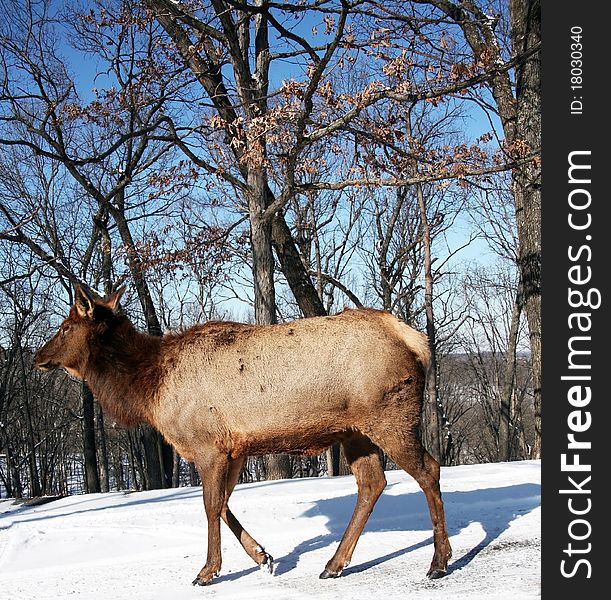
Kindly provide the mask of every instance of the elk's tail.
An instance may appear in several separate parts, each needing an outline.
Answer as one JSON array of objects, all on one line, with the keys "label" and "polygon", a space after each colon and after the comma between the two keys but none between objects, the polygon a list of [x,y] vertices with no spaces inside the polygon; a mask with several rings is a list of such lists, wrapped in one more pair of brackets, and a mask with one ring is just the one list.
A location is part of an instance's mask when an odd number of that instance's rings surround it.
[{"label": "elk's tail", "polygon": [[430,365],[431,359],[431,355],[428,338],[425,334],[412,328],[398,318],[387,313],[385,314],[388,324],[391,326],[398,336],[413,353],[426,371]]}]

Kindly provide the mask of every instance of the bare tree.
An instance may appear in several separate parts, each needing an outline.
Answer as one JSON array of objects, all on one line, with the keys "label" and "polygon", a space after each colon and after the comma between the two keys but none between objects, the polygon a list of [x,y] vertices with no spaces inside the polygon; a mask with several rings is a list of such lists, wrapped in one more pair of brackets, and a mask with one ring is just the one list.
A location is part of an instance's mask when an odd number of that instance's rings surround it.
[{"label": "bare tree", "polygon": [[[13,225],[11,240],[28,245],[44,260],[52,264],[70,285],[85,279],[93,248],[109,241],[106,217],[110,214],[126,255],[128,265],[150,333],[161,336],[161,328],[147,282],[129,216],[131,200],[141,201],[137,186],[147,179],[146,173],[168,150],[168,143],[152,143],[150,135],[165,119],[163,107],[168,85],[150,77],[150,51],[133,37],[123,35],[128,24],[119,29],[114,53],[88,28],[86,18],[80,21],[79,38],[84,47],[96,49],[109,63],[109,69],[118,84],[85,106],[78,102],[73,81],[52,40],[54,18],[49,4],[43,2],[16,9],[5,26],[7,31],[1,36],[0,47],[7,76],[3,82],[2,120],[11,125],[0,142],[6,147],[20,148],[61,166],[64,171],[96,207],[90,215],[93,225],[91,242],[83,255],[78,269],[73,269],[60,250],[60,237],[56,234],[48,252],[28,236],[7,207],[2,210]],[[171,485],[171,451],[156,432],[144,427],[142,432],[147,458],[148,485],[153,488]],[[38,10],[42,11],[41,18],[28,18]],[[41,212],[33,199],[32,214]],[[154,34],[150,29],[142,34],[150,40]],[[86,394],[83,402],[90,409]],[[94,422],[88,418],[88,427]]]},{"label": "bare tree", "polygon": [[519,336],[524,304],[523,292],[520,279],[519,262],[519,244],[514,214],[510,210],[510,188],[504,178],[499,178],[494,187],[486,186],[476,196],[476,202],[474,208],[474,224],[493,252],[511,269],[515,269],[517,283],[508,289],[508,293],[513,293],[513,300],[505,360],[506,364],[502,392],[500,400],[499,444],[499,460],[508,461],[512,456],[512,428],[515,421],[513,401],[515,394]]},{"label": "bare tree", "polygon": [[515,270],[511,266],[496,270],[474,269],[467,279],[465,293],[471,300],[471,318],[462,333],[465,367],[470,373],[471,389],[465,394],[477,403],[478,413],[488,428],[489,434],[481,439],[479,456],[488,461],[505,460],[531,457],[526,448],[525,430],[523,426],[523,401],[532,390],[531,381],[520,366],[520,341],[523,335],[516,298],[518,298]]},{"label": "bare tree", "polygon": [[540,80],[541,8],[539,0],[513,0],[509,1],[510,54],[515,66],[515,82],[510,78],[510,71],[498,68],[504,61],[503,37],[496,28],[504,14],[490,15],[473,0],[457,3],[446,0],[418,0],[414,3],[432,5],[460,28],[475,60],[489,73],[486,82],[492,94],[505,136],[504,149],[513,158],[532,157],[528,160],[519,162],[513,170],[513,194],[519,242],[519,261],[524,309],[528,320],[534,385],[537,432],[534,450],[534,457],[540,457],[541,397],[541,175],[540,157],[541,137],[541,84]]},{"label": "bare tree", "polygon": [[[258,322],[331,313],[345,303],[378,305],[415,324],[426,324],[436,363],[430,374],[426,424],[431,450],[448,463],[474,454],[464,421],[494,405],[495,432],[482,457],[522,456],[529,433],[515,434],[530,406],[520,349],[520,313],[536,313],[537,276],[536,224],[537,126],[529,133],[521,120],[536,105],[536,40],[521,35],[528,19],[517,2],[497,19],[489,19],[476,2],[308,2],[295,6],[264,1],[97,0],[84,10],[64,14],[64,4],[47,0],[1,1],[6,17],[0,27],[0,246],[19,259],[0,271],[0,281],[8,286],[38,277],[55,287],[57,300],[69,299],[74,282],[109,292],[123,278],[135,283],[125,305],[152,334],[196,320],[230,316],[219,304],[221,291],[248,297]],[[497,342],[494,401],[467,411],[445,378],[448,353],[468,307],[459,307],[448,279],[456,250],[446,239],[467,205],[464,198],[504,187],[502,173],[512,170],[513,194],[532,224],[517,224],[515,239],[506,238],[500,202],[479,207],[483,234],[497,251],[510,249],[523,277],[530,268],[530,280],[516,280],[507,289],[514,293],[506,337]],[[84,446],[77,453],[90,490],[132,485],[156,487],[198,478],[152,431],[123,432],[110,428],[84,395],[70,419]],[[244,479],[339,472],[337,449],[324,460],[249,460]],[[26,483],[10,475],[37,443],[38,405],[21,403],[22,418],[31,420],[34,437],[23,437],[3,477],[11,488],[45,486],[45,474],[36,467]],[[461,122],[467,102],[501,114],[504,139],[491,146],[488,135],[469,140]],[[69,61],[61,54],[68,30],[72,49],[99,62],[93,90],[72,74]],[[536,322],[529,317],[534,379],[536,383]],[[483,357],[472,377],[490,371],[488,357]],[[490,316],[476,310],[470,316],[483,324]],[[309,27],[293,28],[294,19],[302,19]],[[26,351],[23,372],[29,378]]]}]

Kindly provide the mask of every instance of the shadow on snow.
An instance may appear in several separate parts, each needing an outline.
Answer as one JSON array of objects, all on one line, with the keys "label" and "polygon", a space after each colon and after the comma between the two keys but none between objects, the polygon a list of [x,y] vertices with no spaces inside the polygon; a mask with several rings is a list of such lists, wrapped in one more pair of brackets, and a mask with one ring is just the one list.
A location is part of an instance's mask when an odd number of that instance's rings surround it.
[{"label": "shadow on snow", "polygon": [[[505,531],[516,517],[528,513],[540,505],[541,485],[532,483],[526,483],[509,486],[465,491],[444,492],[443,497],[449,536],[455,536],[472,523],[479,523],[485,532],[484,539],[462,556],[458,556],[454,547],[454,559],[449,562],[448,574],[463,568]],[[365,527],[364,532],[415,531],[433,532],[425,495],[419,491],[406,494],[395,495],[383,494],[378,501]],[[323,516],[327,518],[328,533],[314,537],[301,543],[278,561],[275,574],[285,573],[295,568],[302,554],[339,542],[349,521],[356,503],[356,493],[344,496],[319,500],[304,513],[305,517]],[[360,572],[433,543],[432,535],[423,540],[363,563],[355,563],[344,570],[342,576]],[[428,568],[428,562],[422,566],[424,573]]]}]

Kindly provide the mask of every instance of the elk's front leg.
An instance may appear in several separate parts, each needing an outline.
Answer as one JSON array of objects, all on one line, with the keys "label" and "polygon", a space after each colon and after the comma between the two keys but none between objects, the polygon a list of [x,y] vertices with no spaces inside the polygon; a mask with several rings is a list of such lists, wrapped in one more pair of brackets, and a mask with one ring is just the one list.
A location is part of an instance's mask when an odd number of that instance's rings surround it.
[{"label": "elk's front leg", "polygon": [[225,494],[229,457],[216,453],[199,460],[196,464],[203,485],[203,497],[208,526],[208,546],[206,563],[193,582],[193,585],[206,585],[220,572],[221,566],[220,519],[225,502]]},{"label": "elk's front leg", "polygon": [[238,481],[241,470],[245,461],[245,456],[229,461],[228,469],[225,502],[223,509],[221,513],[221,517],[234,534],[243,547],[246,552],[261,568],[267,570],[271,575],[273,572],[273,558],[243,527],[230,510],[228,506],[228,502],[234,488]]}]

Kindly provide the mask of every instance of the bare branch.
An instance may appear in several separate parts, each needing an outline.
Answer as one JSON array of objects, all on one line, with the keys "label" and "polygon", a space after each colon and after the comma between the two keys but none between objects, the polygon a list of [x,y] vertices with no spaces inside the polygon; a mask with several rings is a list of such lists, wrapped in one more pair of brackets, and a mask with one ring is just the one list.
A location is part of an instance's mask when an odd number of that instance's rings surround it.
[{"label": "bare branch", "polygon": [[469,169],[461,170],[460,175],[450,173],[446,173],[435,175],[424,175],[413,177],[402,178],[398,177],[378,178],[361,178],[349,179],[332,182],[314,182],[301,184],[295,187],[297,192],[302,192],[314,190],[339,190],[354,186],[384,186],[388,187],[409,186],[421,183],[431,183],[452,180],[466,181],[470,177],[476,177],[511,170],[529,159],[522,160],[491,167],[486,167],[478,169]]},{"label": "bare branch", "polygon": [[320,276],[323,280],[327,282],[341,290],[350,300],[356,307],[361,308],[364,306],[357,296],[343,284],[337,279],[331,275],[327,273],[314,271],[310,271],[310,275],[314,277]]}]

